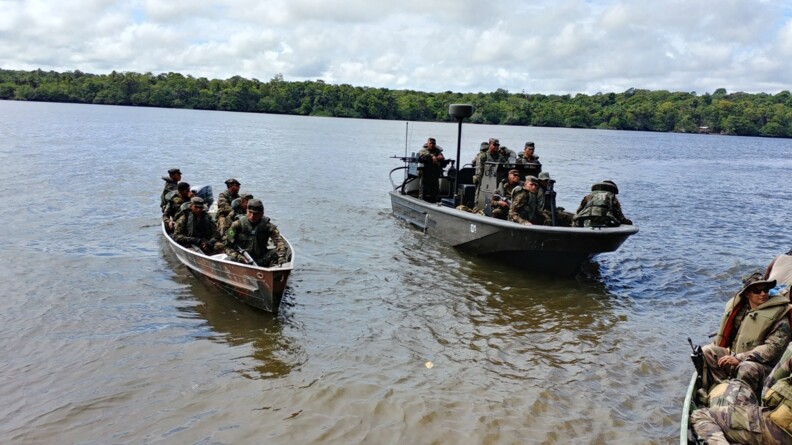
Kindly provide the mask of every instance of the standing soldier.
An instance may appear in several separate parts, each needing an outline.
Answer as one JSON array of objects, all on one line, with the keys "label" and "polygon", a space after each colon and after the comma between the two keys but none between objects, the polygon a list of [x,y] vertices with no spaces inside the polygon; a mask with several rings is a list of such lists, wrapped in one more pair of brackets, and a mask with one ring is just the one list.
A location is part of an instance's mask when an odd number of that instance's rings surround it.
[{"label": "standing soldier", "polygon": [[439,191],[439,181],[446,163],[444,161],[445,159],[442,153],[442,148],[437,146],[435,138],[428,138],[427,142],[418,153],[418,159],[423,164],[421,185],[422,191],[421,199],[432,203],[437,202]]},{"label": "standing soldier", "polygon": [[535,149],[535,143],[530,141],[525,143],[524,151],[518,155],[516,163],[519,164],[541,164],[538,156],[534,155]]}]

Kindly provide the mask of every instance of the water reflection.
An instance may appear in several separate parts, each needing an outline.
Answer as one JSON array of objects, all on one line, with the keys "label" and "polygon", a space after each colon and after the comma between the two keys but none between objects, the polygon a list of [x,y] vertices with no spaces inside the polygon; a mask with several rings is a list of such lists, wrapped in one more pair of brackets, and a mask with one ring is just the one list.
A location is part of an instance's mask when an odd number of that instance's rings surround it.
[{"label": "water reflection", "polygon": [[[237,358],[242,366],[237,372],[250,379],[266,379],[286,376],[302,364],[305,354],[299,344],[288,335],[287,331],[294,327],[287,312],[282,310],[279,317],[255,309],[235,299],[204,277],[191,273],[170,250],[166,241],[161,239],[161,252],[168,266],[174,271],[173,281],[190,287],[190,294],[196,299],[198,304],[178,307],[185,317],[204,319],[211,330],[204,337],[212,341],[237,346],[251,346],[251,354]],[[290,288],[283,299],[289,299]]]}]

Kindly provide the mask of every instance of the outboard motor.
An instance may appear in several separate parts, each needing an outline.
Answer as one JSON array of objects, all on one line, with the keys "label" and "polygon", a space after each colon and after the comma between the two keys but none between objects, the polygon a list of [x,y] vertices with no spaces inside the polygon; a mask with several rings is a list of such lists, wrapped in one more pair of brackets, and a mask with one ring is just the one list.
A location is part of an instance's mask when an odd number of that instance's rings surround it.
[{"label": "outboard motor", "polygon": [[213,194],[213,190],[211,185],[206,185],[197,190],[193,189],[194,195],[202,198],[206,202],[207,207],[211,207],[214,201]]}]

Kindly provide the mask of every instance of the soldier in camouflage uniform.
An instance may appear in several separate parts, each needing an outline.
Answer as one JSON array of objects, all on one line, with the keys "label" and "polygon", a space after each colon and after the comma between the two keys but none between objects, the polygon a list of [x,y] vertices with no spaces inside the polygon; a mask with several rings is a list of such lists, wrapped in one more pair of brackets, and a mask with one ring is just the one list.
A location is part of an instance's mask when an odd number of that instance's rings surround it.
[{"label": "soldier in camouflage uniform", "polygon": [[162,218],[166,224],[166,228],[170,231],[173,231],[174,221],[180,216],[182,204],[188,202],[192,196],[192,192],[188,183],[184,182],[179,182],[176,191],[170,191],[166,197],[167,203]]},{"label": "soldier in camouflage uniform", "polygon": [[609,227],[618,226],[622,224],[632,225],[632,221],[625,217],[622,211],[617,196],[618,192],[618,188],[614,182],[610,180],[606,180],[595,184],[591,188],[591,193],[584,197],[574,217],[574,225],[581,227]]},{"label": "soldier in camouflage uniform", "polygon": [[216,228],[212,220],[207,213],[208,209],[203,198],[196,196],[191,198],[190,203],[190,210],[181,214],[175,223],[173,238],[177,243],[186,246],[199,246],[204,253],[209,255],[213,254],[215,249],[216,233]]},{"label": "soldier in camouflage uniform", "polygon": [[529,175],[525,177],[523,187],[514,189],[512,193],[512,202],[509,211],[509,220],[525,225],[544,224],[545,220],[541,212],[541,204],[539,200],[537,192],[538,186],[538,178]]},{"label": "soldier in camouflage uniform", "polygon": [[717,384],[710,392],[710,406],[696,410],[691,414],[690,422],[698,437],[710,445],[748,444],[763,445],[792,445],[792,349],[787,348],[782,357],[765,381],[761,406],[751,385],[738,378]]},{"label": "soldier in camouflage uniform", "polygon": [[231,204],[233,200],[239,197],[239,191],[241,184],[235,179],[232,178],[225,181],[227,189],[219,194],[218,199],[218,213],[222,210],[231,210]]},{"label": "soldier in camouflage uniform", "polygon": [[530,141],[525,143],[524,151],[517,156],[516,163],[519,164],[541,164],[539,161],[539,157],[534,155],[535,147],[535,143]]},{"label": "soldier in camouflage uniform", "polygon": [[165,181],[165,185],[161,197],[161,207],[163,214],[166,211],[168,202],[167,198],[166,198],[169,192],[176,191],[178,183],[181,179],[182,175],[179,168],[173,168],[168,170],[169,177],[161,177]]},{"label": "soldier in camouflage uniform", "polygon": [[495,138],[490,138],[488,148],[486,151],[480,152],[476,159],[476,171],[473,178],[474,184],[478,185],[480,183],[480,179],[484,176],[486,164],[488,162],[505,163],[507,159],[503,158],[499,151],[500,145],[499,140]]},{"label": "soldier in camouflage uniform", "polygon": [[703,347],[704,359],[703,385],[705,389],[732,376],[747,382],[758,382],[754,390],[758,393],[760,383],[781,357],[790,340],[790,326],[789,313],[791,308],[789,300],[781,296],[770,297],[768,291],[774,287],[777,282],[764,280],[761,272],[755,272],[744,279],[742,288],[727,304],[718,332],[713,342]]},{"label": "soldier in camouflage uniform", "polygon": [[512,193],[515,188],[521,187],[520,172],[515,169],[509,171],[506,179],[502,180],[492,197],[491,202],[491,216],[500,219],[506,220],[508,216]]},{"label": "soldier in camouflage uniform", "polygon": [[422,199],[432,203],[437,202],[439,191],[439,181],[446,163],[442,152],[442,148],[436,145],[436,138],[428,138],[422,149],[417,153],[418,160],[423,164],[421,184],[422,184]]},{"label": "soldier in camouflage uniform", "polygon": [[[251,199],[248,203],[247,214],[233,222],[228,230],[224,239],[225,253],[232,259],[238,262],[248,263],[242,251],[246,251],[259,267],[271,267],[285,263],[287,251],[286,245],[280,235],[278,228],[268,218],[264,217],[264,205],[259,199]],[[268,249],[267,245],[271,239],[275,247],[274,249]]]},{"label": "soldier in camouflage uniform", "polygon": [[482,153],[487,151],[489,146],[489,142],[481,142],[479,152],[477,153],[476,154],[471,162],[472,167],[476,168],[478,159],[481,154]]},{"label": "soldier in camouflage uniform", "polygon": [[499,151],[504,163],[511,164],[516,164],[517,155],[514,151],[510,149],[505,146],[500,146]]}]

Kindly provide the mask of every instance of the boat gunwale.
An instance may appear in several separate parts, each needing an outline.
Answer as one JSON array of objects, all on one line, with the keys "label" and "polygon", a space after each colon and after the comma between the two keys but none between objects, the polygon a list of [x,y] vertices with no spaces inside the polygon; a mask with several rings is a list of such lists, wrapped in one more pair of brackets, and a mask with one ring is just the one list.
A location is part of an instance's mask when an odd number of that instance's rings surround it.
[{"label": "boat gunwale", "polygon": [[430,203],[410,195],[406,195],[393,191],[389,191],[389,194],[394,195],[434,211],[481,223],[506,229],[521,231],[551,233],[560,233],[592,236],[610,236],[619,234],[630,235],[638,233],[640,229],[633,225],[622,225],[615,227],[570,227],[535,225],[524,225],[483,215],[467,212],[450,207],[445,206],[439,203]]}]

